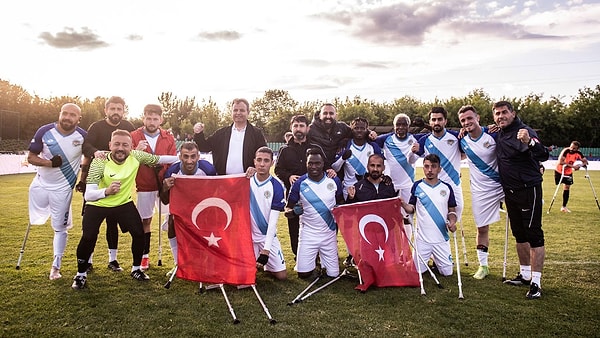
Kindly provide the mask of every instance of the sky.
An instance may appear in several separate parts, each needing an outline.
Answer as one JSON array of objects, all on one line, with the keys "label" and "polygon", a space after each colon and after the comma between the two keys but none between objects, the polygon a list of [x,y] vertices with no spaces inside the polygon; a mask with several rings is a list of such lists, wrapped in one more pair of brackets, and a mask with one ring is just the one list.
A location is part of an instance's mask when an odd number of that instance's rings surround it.
[{"label": "sky", "polygon": [[127,101],[130,116],[140,116],[145,104],[156,103],[161,92],[171,92],[179,98],[194,97],[198,103],[210,98],[222,108],[235,97],[244,97],[252,101],[272,89],[286,90],[298,102],[358,97],[385,103],[407,95],[424,101],[464,96],[480,87],[494,99],[505,97],[523,97],[531,93],[562,97],[568,103],[581,88],[600,85],[600,0],[545,1],[399,0],[337,1],[321,0],[191,1],[175,0],[113,1],[20,0],[0,2],[0,41],[0,78],[43,98],[66,95],[87,98],[121,96]]}]

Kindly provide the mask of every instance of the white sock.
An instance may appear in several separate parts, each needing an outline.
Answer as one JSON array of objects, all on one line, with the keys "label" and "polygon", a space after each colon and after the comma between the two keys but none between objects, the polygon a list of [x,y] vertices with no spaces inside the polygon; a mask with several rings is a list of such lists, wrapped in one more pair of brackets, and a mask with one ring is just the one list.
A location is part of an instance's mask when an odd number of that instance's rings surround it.
[{"label": "white sock", "polygon": [[489,253],[481,250],[477,250],[477,254],[480,266],[488,266],[488,259]]},{"label": "white sock", "polygon": [[520,265],[520,272],[524,280],[529,280],[531,279],[531,266],[529,265]]},{"label": "white sock", "polygon": [[141,267],[139,266],[132,266],[131,272],[138,270],[141,270]]},{"label": "white sock", "polygon": [[85,272],[82,273],[78,272],[77,272],[76,276],[80,276],[87,277],[87,273]]},{"label": "white sock", "polygon": [[[64,231],[55,231],[54,234],[53,243],[54,257],[58,256],[62,257],[64,254],[65,249],[67,242],[68,234],[66,230],[62,230]],[[54,265],[59,268],[60,268],[60,262],[59,260],[58,265]]]},{"label": "white sock", "polygon": [[177,259],[178,250],[176,237],[169,239],[169,242],[171,249],[174,261],[174,263],[176,266],[178,262]]},{"label": "white sock", "polygon": [[117,255],[118,249],[109,249],[109,262],[111,262],[117,260]]},{"label": "white sock", "polygon": [[532,277],[531,282],[537,284],[541,289],[541,278],[542,272],[533,271],[531,274],[532,274]]},{"label": "white sock", "polygon": [[142,258],[149,258],[149,254],[143,254]]}]

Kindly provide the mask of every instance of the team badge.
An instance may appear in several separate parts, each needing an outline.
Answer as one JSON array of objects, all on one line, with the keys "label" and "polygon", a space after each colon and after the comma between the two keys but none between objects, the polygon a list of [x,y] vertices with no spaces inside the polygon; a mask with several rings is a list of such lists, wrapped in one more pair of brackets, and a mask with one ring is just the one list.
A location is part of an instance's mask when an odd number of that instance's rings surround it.
[{"label": "team badge", "polygon": [[455,143],[455,140],[447,140],[447,144],[451,146]]},{"label": "team badge", "polygon": [[332,191],[336,190],[335,187],[336,186],[332,183],[328,183],[327,185],[327,189],[330,191]]},{"label": "team badge", "polygon": [[489,141],[487,141],[482,145],[486,148],[490,148],[492,146]]},{"label": "team badge", "polygon": [[408,145],[412,146],[413,142],[412,138],[411,140],[408,141]]},{"label": "team badge", "polygon": [[72,143],[72,144],[74,147],[78,147],[82,145],[82,142],[79,140],[74,140]]},{"label": "team badge", "polygon": [[440,192],[440,196],[445,197],[447,195],[447,191],[445,190],[441,190]]},{"label": "team badge", "polygon": [[264,194],[265,199],[270,199],[272,197],[271,192],[272,191],[265,191]]}]

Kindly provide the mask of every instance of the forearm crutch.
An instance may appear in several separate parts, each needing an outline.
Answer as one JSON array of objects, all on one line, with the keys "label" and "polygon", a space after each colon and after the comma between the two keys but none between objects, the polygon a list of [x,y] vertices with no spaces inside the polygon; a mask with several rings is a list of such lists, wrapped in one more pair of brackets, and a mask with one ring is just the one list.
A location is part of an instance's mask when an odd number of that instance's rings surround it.
[{"label": "forearm crutch", "polygon": [[347,274],[348,274],[348,270],[344,269],[339,275],[321,286],[314,290],[303,296],[299,301],[303,301],[309,297],[322,290],[328,286],[332,284]]},{"label": "forearm crutch", "polygon": [[303,290],[290,302],[286,304],[289,306],[290,306],[300,301],[301,297],[313,286],[317,283],[321,276],[319,275]]},{"label": "forearm crutch", "polygon": [[236,316],[232,306],[225,291],[223,284],[219,284],[219,288],[220,288],[225,300],[228,307],[228,309],[233,318],[233,324],[239,324],[240,322],[240,321]]},{"label": "forearm crutch", "polygon": [[[426,268],[431,276],[434,280],[438,287],[438,288],[443,289],[443,287],[427,263],[417,250],[417,246],[409,239],[408,240],[409,244],[410,244],[414,251],[414,252],[422,263],[426,266]],[[420,277],[420,281],[422,285],[422,283],[422,278],[421,273],[419,273]],[[421,294],[425,295],[424,288]],[[415,244],[416,242],[416,232],[415,234]]]},{"label": "forearm crutch", "polygon": [[465,266],[468,266],[467,251],[465,240],[464,231],[462,222],[460,222],[460,226],[462,245],[464,258],[465,262]]},{"label": "forearm crutch", "polygon": [[27,241],[31,226],[31,223],[28,223],[28,224],[22,245],[16,266],[16,269],[19,270],[20,268],[20,264],[22,260],[23,255],[25,250],[26,241]]},{"label": "forearm crutch", "polygon": [[547,214],[549,214],[552,207],[554,203],[556,196],[561,185],[564,177],[564,172],[566,165],[565,163],[562,167],[562,170],[560,179],[556,187],[555,191],[548,209]]},{"label": "forearm crutch", "polygon": [[588,181],[590,185],[592,191],[597,205],[599,210],[600,210],[600,204],[597,196],[593,185],[591,181],[591,179],[588,172],[587,166],[584,167],[586,172],[585,175],[585,177]]},{"label": "forearm crutch", "polygon": [[266,314],[270,322],[270,324],[276,324],[276,320],[273,319],[269,311],[261,297],[258,292],[255,285],[254,284],[251,286],[264,311]]},{"label": "forearm crutch", "polygon": [[171,285],[171,284],[174,279],[175,278],[178,267],[179,266],[175,266],[170,277],[168,281],[164,286],[164,288],[169,289]]},{"label": "forearm crutch", "polygon": [[456,231],[454,231],[453,234],[454,238],[454,242],[456,258],[456,265],[458,285],[459,293],[458,298],[460,299],[464,299],[462,288],[462,284],[460,272],[460,268],[459,255]]},{"label": "forearm crutch", "polygon": [[157,264],[158,266],[162,266],[162,224],[163,226],[162,219],[162,203],[159,197],[158,204],[159,221],[158,223],[159,227],[158,228],[158,260]]},{"label": "forearm crutch", "polygon": [[507,260],[508,238],[509,220],[508,214],[506,214],[505,236],[504,251],[503,269],[502,280],[503,282],[506,281]]}]

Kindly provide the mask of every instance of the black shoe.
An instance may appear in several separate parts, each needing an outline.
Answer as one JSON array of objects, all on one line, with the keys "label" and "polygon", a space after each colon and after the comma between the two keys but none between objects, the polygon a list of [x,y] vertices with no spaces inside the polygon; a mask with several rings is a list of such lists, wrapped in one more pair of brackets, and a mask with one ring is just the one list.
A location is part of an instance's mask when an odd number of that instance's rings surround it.
[{"label": "black shoe", "polygon": [[86,276],[75,276],[73,280],[74,280],[72,286],[73,289],[78,290],[84,289],[86,286]]},{"label": "black shoe", "polygon": [[93,264],[90,263],[89,267],[86,269],[86,273],[88,273],[88,274],[93,272]]},{"label": "black shoe", "polygon": [[541,298],[541,288],[535,283],[531,283],[530,288],[526,295],[527,298],[530,299],[536,299]]},{"label": "black shoe", "polygon": [[131,272],[131,277],[139,281],[146,281],[150,279],[148,275],[147,275],[140,269],[136,270]]},{"label": "black shoe", "polygon": [[120,267],[120,265],[117,260],[115,260],[110,262],[109,261],[108,268],[110,269],[114,272],[119,272],[123,271],[123,268]]},{"label": "black shoe", "polygon": [[504,281],[505,284],[509,284],[514,286],[518,286],[525,285],[525,286],[530,285],[531,281],[532,280],[527,280],[523,278],[523,276],[519,273],[516,277],[510,280],[508,280]]},{"label": "black shoe", "polygon": [[344,260],[343,265],[346,267],[350,267],[355,266],[355,261],[354,263],[353,257],[352,255],[348,255],[348,257]]}]

